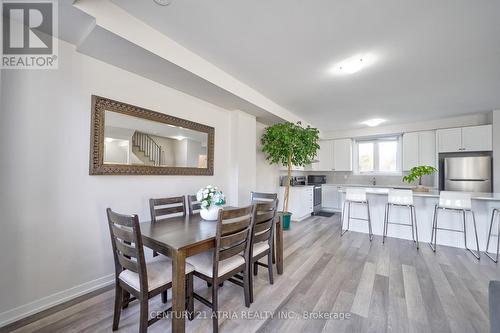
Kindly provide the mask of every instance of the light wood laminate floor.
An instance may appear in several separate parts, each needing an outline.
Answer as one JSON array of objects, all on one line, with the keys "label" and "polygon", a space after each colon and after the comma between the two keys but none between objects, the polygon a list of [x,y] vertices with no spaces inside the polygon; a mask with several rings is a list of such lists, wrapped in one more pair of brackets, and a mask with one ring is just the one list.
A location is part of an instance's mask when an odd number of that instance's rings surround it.
[{"label": "light wood laminate floor", "polygon": [[[255,282],[255,300],[250,309],[244,308],[243,289],[228,282],[221,288],[219,302],[221,311],[233,311],[229,315],[236,318],[223,318],[219,320],[221,332],[397,332],[485,332],[489,331],[488,316],[488,281],[494,279],[500,279],[500,268],[484,256],[479,262],[464,250],[439,246],[437,253],[433,253],[427,244],[422,243],[418,252],[411,241],[389,238],[384,246],[379,236],[370,243],[366,234],[348,232],[341,239],[339,216],[330,217],[312,217],[298,223],[292,223],[291,230],[285,232],[285,271],[283,276],[275,275],[275,284],[268,285],[267,270],[261,268]],[[14,332],[111,332],[114,292],[111,290],[21,328]],[[119,332],[137,332],[139,305],[133,303],[122,314]],[[211,332],[211,318],[187,322],[187,332]],[[351,318],[342,320],[333,318],[303,319],[304,313],[347,313]],[[170,319],[164,319],[150,327],[149,332],[170,332]],[[195,288],[199,294],[210,295],[206,285],[197,280]],[[158,297],[151,301],[150,310],[160,310],[165,307]],[[210,311],[204,306],[195,300],[195,310],[200,311]],[[295,320],[278,318],[279,313],[282,317],[297,314]]]}]

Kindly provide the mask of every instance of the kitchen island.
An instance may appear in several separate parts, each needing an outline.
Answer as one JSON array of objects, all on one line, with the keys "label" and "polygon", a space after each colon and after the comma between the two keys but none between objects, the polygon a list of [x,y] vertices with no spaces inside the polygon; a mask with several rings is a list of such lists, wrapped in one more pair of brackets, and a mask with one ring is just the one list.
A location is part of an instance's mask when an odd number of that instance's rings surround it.
[{"label": "kitchen island", "polygon": [[[480,251],[485,251],[492,209],[500,207],[500,193],[471,193],[472,201],[472,209],[475,213]],[[418,234],[419,242],[428,243],[431,239],[432,226],[434,209],[439,200],[439,191],[432,190],[428,192],[414,192],[414,202],[417,218]],[[367,198],[370,204],[370,209],[373,233],[381,236],[383,232],[384,212],[389,188],[371,188],[367,188]],[[461,213],[454,211],[445,211],[439,210],[439,227],[454,229],[462,229],[463,225]],[[464,238],[462,233],[438,230],[437,244],[464,248]],[[412,240],[411,228],[403,226],[390,224],[386,235],[393,237]],[[409,223],[409,209],[402,207],[391,207],[390,222]],[[475,245],[472,216],[467,214],[467,236],[468,247],[475,249]],[[367,221],[350,220],[350,230],[359,232],[368,233]],[[366,208],[353,204],[350,216],[360,218],[366,218]],[[345,197],[345,187],[340,189],[342,204]],[[490,251],[496,250],[496,242],[490,245]],[[344,226],[348,225],[346,220]]]}]

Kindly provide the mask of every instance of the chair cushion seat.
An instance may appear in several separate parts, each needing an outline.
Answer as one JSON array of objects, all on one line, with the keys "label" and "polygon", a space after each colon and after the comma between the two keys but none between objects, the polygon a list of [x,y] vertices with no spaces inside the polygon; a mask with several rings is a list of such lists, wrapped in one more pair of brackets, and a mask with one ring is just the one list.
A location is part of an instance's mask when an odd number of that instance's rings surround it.
[{"label": "chair cushion seat", "polygon": [[[213,277],[213,251],[208,251],[186,258],[186,261],[193,266],[196,271],[202,274],[211,278]],[[219,261],[218,273],[219,277],[231,271],[244,264],[245,264],[245,260],[243,256],[239,255],[236,255],[232,257],[221,261]]]},{"label": "chair cushion seat", "polygon": [[[146,267],[148,280],[148,292],[172,282],[172,262],[170,258],[163,256],[158,256],[146,263]],[[135,290],[140,291],[140,287],[139,274],[127,269],[119,273],[119,279],[135,289]],[[185,267],[186,274],[190,273],[194,271],[194,267],[186,263],[186,269]]]},{"label": "chair cushion seat", "polygon": [[269,249],[270,247],[268,243],[269,242],[260,242],[255,244],[254,243],[253,250],[253,257],[254,257]]}]

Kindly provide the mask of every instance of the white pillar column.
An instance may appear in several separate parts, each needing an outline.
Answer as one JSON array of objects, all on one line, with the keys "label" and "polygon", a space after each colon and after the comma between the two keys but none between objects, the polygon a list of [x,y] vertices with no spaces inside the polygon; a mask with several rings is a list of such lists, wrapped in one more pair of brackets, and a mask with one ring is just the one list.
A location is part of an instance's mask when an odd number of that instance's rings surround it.
[{"label": "white pillar column", "polygon": [[256,190],[256,117],[241,111],[237,110],[232,112],[231,117],[231,130],[230,157],[231,164],[229,178],[230,189],[229,191],[228,204],[235,206],[241,206],[250,204],[250,192]]}]

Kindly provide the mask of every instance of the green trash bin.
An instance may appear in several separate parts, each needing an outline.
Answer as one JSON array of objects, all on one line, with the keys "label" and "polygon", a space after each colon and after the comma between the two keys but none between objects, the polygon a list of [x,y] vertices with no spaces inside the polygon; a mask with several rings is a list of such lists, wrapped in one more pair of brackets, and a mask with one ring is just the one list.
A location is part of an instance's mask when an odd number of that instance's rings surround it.
[{"label": "green trash bin", "polygon": [[292,214],[289,212],[283,212],[282,215],[282,226],[283,230],[289,230],[290,226],[290,223]]}]

